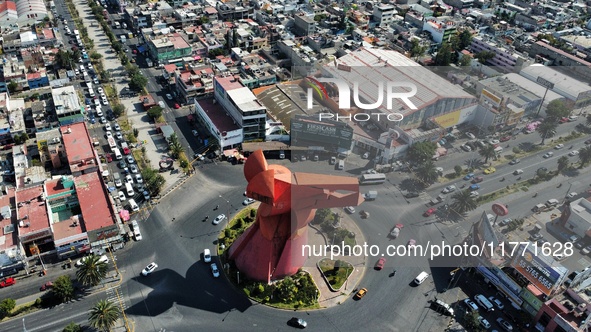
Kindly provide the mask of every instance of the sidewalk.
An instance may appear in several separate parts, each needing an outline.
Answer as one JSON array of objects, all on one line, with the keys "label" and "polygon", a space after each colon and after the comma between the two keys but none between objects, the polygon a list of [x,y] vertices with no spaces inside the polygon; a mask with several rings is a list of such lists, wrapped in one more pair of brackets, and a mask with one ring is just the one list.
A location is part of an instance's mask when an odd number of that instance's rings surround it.
[{"label": "sidewalk", "polygon": [[[168,147],[162,135],[157,134],[154,125],[150,123],[147,115],[143,110],[137,98],[118,98],[121,104],[125,106],[127,118],[131,127],[138,129],[139,131],[137,148],[145,147],[146,157],[149,161],[150,166],[154,169],[159,170],[159,162],[162,158],[167,157]],[[123,89],[128,87],[127,83],[128,79],[124,70],[124,68],[110,44],[109,40],[103,32],[86,2],[81,0],[73,0],[78,10],[83,23],[87,29],[89,38],[93,40],[95,46],[94,51],[102,55],[102,61],[104,70],[111,73],[114,82],[112,82],[117,93]],[[161,174],[167,182],[162,189],[162,193],[174,185],[183,176],[182,172],[166,172]]]},{"label": "sidewalk", "polygon": [[[366,257],[362,256],[348,256],[343,258],[354,266],[354,270],[349,277],[346,283],[336,292],[330,289],[317,266],[318,261],[326,257],[309,256],[302,269],[309,273],[312,277],[318,288],[319,292],[318,301],[321,307],[326,308],[341,304],[349,298],[354,289],[356,289],[366,270]],[[342,227],[356,234],[356,243],[360,244],[366,241],[363,234],[352,219],[347,214],[342,214],[341,221]],[[308,244],[317,247],[329,244],[324,235],[311,226],[308,226]]]}]

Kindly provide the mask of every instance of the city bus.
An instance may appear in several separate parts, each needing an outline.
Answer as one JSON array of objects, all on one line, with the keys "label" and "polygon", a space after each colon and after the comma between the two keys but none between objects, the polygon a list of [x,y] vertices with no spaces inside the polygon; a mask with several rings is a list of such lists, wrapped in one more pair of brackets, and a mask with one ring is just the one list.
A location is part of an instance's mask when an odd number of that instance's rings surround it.
[{"label": "city bus", "polygon": [[360,184],[364,185],[375,184],[380,184],[385,182],[386,178],[385,174],[379,173],[377,174],[365,174],[360,177]]}]

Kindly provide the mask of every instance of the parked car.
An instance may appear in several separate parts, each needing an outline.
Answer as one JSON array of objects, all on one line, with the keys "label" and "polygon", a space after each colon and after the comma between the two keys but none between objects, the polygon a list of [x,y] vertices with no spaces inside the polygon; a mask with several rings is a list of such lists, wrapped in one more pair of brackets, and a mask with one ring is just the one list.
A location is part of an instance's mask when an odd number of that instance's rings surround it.
[{"label": "parked car", "polygon": [[2,288],[10,286],[15,284],[16,282],[16,280],[12,277],[8,277],[1,281],[0,282],[0,288]]},{"label": "parked car", "polygon": [[203,252],[203,258],[205,263],[207,263],[211,262],[211,254],[210,249],[206,248]]},{"label": "parked car", "polygon": [[498,299],[493,296],[490,296],[489,299],[490,302],[496,306],[499,310],[503,310],[504,308],[504,306],[502,302]]},{"label": "parked car", "polygon": [[49,289],[53,287],[53,283],[50,281],[46,281],[48,282],[43,283],[40,288],[40,291],[44,291]]},{"label": "parked car", "polygon": [[[86,256],[80,259],[76,262],[75,266],[78,267],[82,266],[87,259],[90,259],[88,258],[94,255],[89,255],[91,256]],[[108,257],[105,255],[101,255],[98,261],[100,263],[108,263],[109,261]]]},{"label": "parked car", "polygon": [[575,156],[579,155],[579,151],[578,150],[574,150],[569,152],[569,156]]},{"label": "parked car", "polygon": [[472,192],[473,191],[477,190],[481,188],[480,185],[476,184],[472,184],[469,188]]},{"label": "parked car", "polygon": [[559,144],[555,146],[554,149],[558,150],[564,148],[564,144]]},{"label": "parked car", "polygon": [[485,329],[489,329],[491,326],[491,325],[486,319],[479,315],[478,320],[481,326]]},{"label": "parked car", "polygon": [[509,135],[508,136],[504,136],[500,138],[500,142],[510,141],[509,140],[513,137]]},{"label": "parked car", "polygon": [[465,145],[461,145],[461,149],[462,149],[467,152],[471,152],[472,150],[472,149],[469,145],[463,144]]},{"label": "parked car", "polygon": [[498,325],[506,331],[511,332],[513,331],[513,328],[511,324],[506,320],[500,317],[496,320],[498,324]]},{"label": "parked car", "polygon": [[470,311],[474,312],[478,312],[478,307],[471,299],[467,298],[466,297],[463,302]]},{"label": "parked car", "polygon": [[470,173],[468,174],[462,179],[466,180],[470,180],[475,177],[474,173]]},{"label": "parked car", "polygon": [[246,206],[251,204],[255,202],[255,200],[251,198],[248,198],[244,200],[242,204]]},{"label": "parked car", "polygon": [[353,206],[348,206],[343,209],[348,213],[351,214],[355,213],[356,210],[355,209]]},{"label": "parked car", "polygon": [[514,165],[519,163],[522,161],[518,158],[516,158],[512,160],[508,163],[511,165]]},{"label": "parked car", "polygon": [[512,218],[507,218],[505,219],[504,219],[500,222],[499,223],[500,226],[503,226],[507,225],[512,222]]},{"label": "parked car", "polygon": [[475,136],[475,135],[469,132],[465,132],[467,133],[465,134],[468,138],[473,139],[477,138]]},{"label": "parked car", "polygon": [[405,194],[404,197],[408,198],[412,198],[419,197],[419,193],[415,192],[409,192]]},{"label": "parked car", "polygon": [[544,157],[542,158],[549,158],[553,156],[553,152],[548,152],[542,156]]},{"label": "parked car", "polygon": [[570,199],[576,197],[578,194],[576,192],[572,192],[568,194],[567,193],[566,198]]},{"label": "parked car", "polygon": [[479,192],[477,191],[473,191],[470,193],[470,197],[475,198],[479,196]]}]

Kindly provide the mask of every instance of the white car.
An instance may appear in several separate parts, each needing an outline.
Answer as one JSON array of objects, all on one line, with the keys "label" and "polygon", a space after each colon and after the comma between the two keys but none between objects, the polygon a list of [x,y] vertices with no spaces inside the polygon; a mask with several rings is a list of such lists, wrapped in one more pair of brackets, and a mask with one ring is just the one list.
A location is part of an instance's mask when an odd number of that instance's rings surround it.
[{"label": "white car", "polygon": [[251,198],[246,198],[248,199],[244,200],[242,204],[246,206],[251,204],[255,202],[255,200]]},{"label": "white car", "polygon": [[104,115],[101,109],[99,109],[101,108],[97,109],[96,114],[98,117],[102,117]]},{"label": "white car", "polygon": [[107,131],[106,134],[107,139],[109,137],[113,137],[112,132],[111,131]]},{"label": "white car", "polygon": [[214,263],[212,263],[211,266],[212,273],[214,277],[218,278],[220,274],[216,264]]},{"label": "white car", "polygon": [[571,122],[576,121],[578,118],[578,116],[572,115],[568,117],[568,120]]},{"label": "white car", "polygon": [[119,191],[118,194],[120,201],[125,201],[126,199],[126,197],[124,193],[125,192]]},{"label": "white car", "polygon": [[116,131],[120,131],[121,129],[120,125],[117,123],[114,124],[114,128]]},{"label": "white car", "polygon": [[126,159],[128,164],[134,164],[135,162],[134,158],[130,155],[131,156],[127,156]]},{"label": "white car", "polygon": [[133,184],[133,179],[131,175],[127,174],[125,178],[126,183],[130,183]]},{"label": "white car", "polygon": [[140,174],[136,174],[135,177],[136,181],[138,184],[142,184],[143,183],[143,179],[141,175]]},{"label": "white car", "polygon": [[489,329],[491,326],[491,324],[485,319],[481,316],[478,316],[478,320],[481,326],[485,329]]},{"label": "white car", "polygon": [[99,94],[104,95],[104,89],[102,87],[98,87],[97,90]]},{"label": "white car", "polygon": [[466,136],[471,139],[475,139],[476,138],[475,135],[469,132],[468,133],[467,131]]},{"label": "white car", "polygon": [[111,129],[112,129],[110,124],[108,122],[105,126],[105,130],[107,131],[111,131]]},{"label": "white car", "polygon": [[172,100],[173,98],[171,94],[167,94],[165,95],[168,100]]},{"label": "white car", "polygon": [[158,266],[155,262],[153,262],[151,263],[143,269],[141,273],[143,276],[147,276],[151,274]]},{"label": "white car", "polygon": [[553,152],[548,152],[542,156],[544,157],[542,158],[549,158],[553,156]]},{"label": "white car", "polygon": [[213,224],[216,225],[217,225],[225,219],[227,217],[223,214],[218,215],[213,221]]},{"label": "white car", "polygon": [[479,196],[479,193],[477,191],[473,191],[470,193],[470,197],[474,198]]},{"label": "white car", "polygon": [[574,150],[570,152],[569,151],[569,156],[575,156],[579,155],[579,151],[578,150]]},{"label": "white car", "polygon": [[94,78],[93,79],[93,83],[95,84],[99,84],[99,81],[97,77],[96,77]]},{"label": "white car", "polygon": [[123,136],[121,132],[119,131],[118,130],[115,134],[115,137],[119,140],[123,140]]},{"label": "white car", "polygon": [[566,194],[566,198],[570,198],[568,199],[576,197],[578,194],[576,192],[573,192],[569,193],[567,196]]},{"label": "white car", "polygon": [[136,174],[140,172],[139,171],[137,167],[137,166],[132,164],[132,165],[129,166],[130,170],[132,174]]},{"label": "white car", "polygon": [[496,144],[498,144],[501,142],[497,139],[491,139],[487,142],[489,142],[489,144],[494,144],[492,145]]},{"label": "white car", "polygon": [[564,146],[564,144],[559,144],[555,146],[554,149],[558,150],[563,148]]},{"label": "white car", "polygon": [[348,206],[343,209],[348,213],[351,214],[355,213],[355,208],[352,206]]},{"label": "white car", "polygon": [[203,258],[205,263],[207,263],[211,262],[211,255],[210,250],[206,248],[205,250],[204,248],[203,254]]},{"label": "white car", "polygon": [[109,103],[107,99],[105,98],[103,98],[102,101],[104,105],[108,105]]},{"label": "white car", "polygon": [[146,201],[150,200],[151,196],[150,198],[150,195],[148,191],[143,191],[143,193],[142,193],[144,198]]},{"label": "white car", "polygon": [[446,186],[441,192],[445,194],[450,193],[456,190],[456,187],[453,185],[448,185],[450,186]]},{"label": "white car", "polygon": [[[75,266],[79,267],[83,265],[86,260],[90,258],[88,257],[94,256],[92,255],[90,256],[86,256],[82,258],[76,262]],[[98,261],[100,263],[108,263],[109,261],[108,257],[105,255],[101,255]]]}]

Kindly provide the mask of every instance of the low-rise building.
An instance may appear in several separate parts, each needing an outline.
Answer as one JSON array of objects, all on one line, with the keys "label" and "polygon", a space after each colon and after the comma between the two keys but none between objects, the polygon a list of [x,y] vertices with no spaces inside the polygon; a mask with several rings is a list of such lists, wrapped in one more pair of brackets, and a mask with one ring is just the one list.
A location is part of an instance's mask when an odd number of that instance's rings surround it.
[{"label": "low-rise building", "polygon": [[65,125],[80,122],[84,122],[84,107],[79,103],[78,94],[77,94],[74,86],[63,86],[65,87],[55,88],[51,90],[53,102],[58,122],[59,120],[60,125]]},{"label": "low-rise building", "polygon": [[429,19],[424,22],[423,27],[423,31],[429,32],[432,38],[436,43],[441,44],[443,41],[448,42],[452,36],[456,33],[457,30],[455,22],[450,20],[443,20]]},{"label": "low-rise building", "polygon": [[495,70],[506,71],[519,71],[520,69],[533,63],[534,62],[525,55],[518,53],[512,46],[504,47],[500,46],[495,42],[486,36],[474,36],[470,47],[472,52],[475,54],[485,51],[491,52],[495,54],[494,58],[488,60],[487,64],[498,67]]}]

